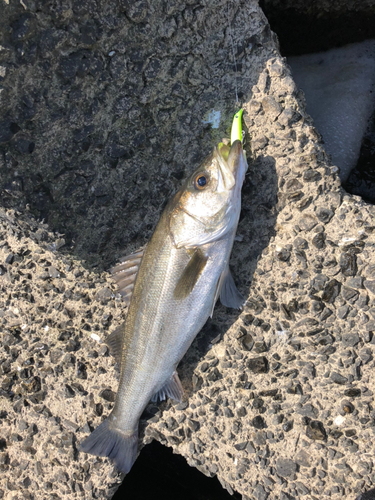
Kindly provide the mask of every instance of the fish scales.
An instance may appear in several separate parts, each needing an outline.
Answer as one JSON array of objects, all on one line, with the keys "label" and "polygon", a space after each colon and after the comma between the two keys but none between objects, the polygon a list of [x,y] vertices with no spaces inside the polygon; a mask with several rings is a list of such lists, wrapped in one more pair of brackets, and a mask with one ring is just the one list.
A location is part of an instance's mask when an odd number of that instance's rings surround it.
[{"label": "fish scales", "polygon": [[[144,250],[129,256],[129,262],[140,262],[133,289],[125,325],[113,333],[107,341],[120,363],[120,381],[114,408],[109,416],[81,445],[81,451],[112,458],[119,469],[127,473],[136,459],[139,418],[150,399],[170,397],[180,400],[183,390],[175,370],[179,362],[212,312],[219,294],[222,303],[229,307],[242,307],[243,298],[236,288],[230,273],[228,264],[240,213],[241,189],[247,166],[241,143],[237,139],[230,149],[221,143],[184,184],[165,209],[150,241]],[[130,273],[126,259],[122,259],[123,263],[112,270],[120,286],[129,287],[129,279],[124,280],[122,272]]]},{"label": "fish scales", "polygon": [[[125,339],[132,339],[123,351],[123,368],[120,379],[119,393],[123,391],[125,395],[118,409],[119,413],[132,402],[132,412],[123,413],[118,419],[125,425],[133,429],[143,410],[143,402],[137,401],[134,396],[142,391],[146,398],[150,399],[160,385],[171,376],[171,366],[175,367],[195,337],[206,321],[211,311],[213,296],[207,293],[217,282],[227,262],[227,247],[232,245],[231,238],[209,245],[205,245],[209,257],[206,271],[209,279],[199,283],[185,300],[174,300],[173,292],[182,273],[191,258],[185,249],[176,249],[170,237],[165,240],[165,217],[163,217],[158,226],[143,258],[143,262],[136,282],[124,332]],[[149,374],[147,378],[143,377],[145,373]],[[168,355],[164,355],[167,349]],[[117,414],[117,406],[114,410]]]}]

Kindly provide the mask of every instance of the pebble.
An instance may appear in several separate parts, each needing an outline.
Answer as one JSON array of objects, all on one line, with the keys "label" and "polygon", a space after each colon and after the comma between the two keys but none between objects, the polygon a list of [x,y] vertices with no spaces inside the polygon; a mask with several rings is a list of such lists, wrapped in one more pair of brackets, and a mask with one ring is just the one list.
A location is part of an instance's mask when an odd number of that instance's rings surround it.
[{"label": "pebble", "polygon": [[113,293],[108,287],[105,287],[100,290],[99,290],[95,296],[95,300],[99,301],[103,303],[107,303],[112,297]]},{"label": "pebble", "polygon": [[253,489],[253,494],[257,500],[266,500],[269,496],[268,492],[265,491],[264,487],[259,484],[258,484],[254,490]]},{"label": "pebble", "polygon": [[322,422],[315,420],[311,420],[313,421],[310,421],[306,428],[306,436],[311,439],[314,440],[324,440],[326,436],[326,433],[323,425]]},{"label": "pebble", "polygon": [[256,341],[254,344],[254,351],[258,353],[262,353],[267,351],[267,346],[265,342],[263,341]]},{"label": "pebble", "polygon": [[249,442],[246,447],[246,451],[250,454],[252,454],[256,453],[256,448],[255,448],[253,443],[251,442]]},{"label": "pebble", "polygon": [[[318,218],[321,222],[326,224],[327,223],[330,221],[334,214],[335,213],[331,210],[327,208],[320,207],[317,211],[316,214]],[[313,172],[317,173],[316,171]]]},{"label": "pebble", "polygon": [[334,383],[342,385],[344,385],[348,382],[348,378],[347,378],[336,372],[332,372],[331,375],[331,379]]},{"label": "pebble", "polygon": [[344,334],[342,338],[343,346],[346,347],[353,347],[357,345],[359,343],[360,339],[358,334],[356,333],[346,333],[348,334]]},{"label": "pebble", "polygon": [[282,426],[282,428],[284,432],[288,432],[292,430],[293,428],[293,421],[289,421],[285,422]]},{"label": "pebble", "polygon": [[239,340],[240,344],[245,351],[251,351],[254,345],[254,341],[252,335],[248,333],[246,335],[242,336]]},{"label": "pebble", "polygon": [[248,368],[254,373],[266,373],[268,368],[268,363],[267,358],[263,357],[256,357],[258,358],[253,358],[248,361]]},{"label": "pebble", "polygon": [[322,296],[322,301],[329,303],[333,303],[335,299],[339,294],[340,293],[341,285],[336,279],[332,279],[334,280],[329,281],[324,288],[324,290]]},{"label": "pebble", "polygon": [[359,276],[358,276],[351,278],[346,281],[347,286],[353,288],[358,289],[362,289],[363,287],[363,281],[364,281],[363,277]]},{"label": "pebble", "polygon": [[239,451],[241,451],[245,449],[247,447],[248,443],[247,441],[243,441],[245,442],[238,443],[234,445],[235,449]]},{"label": "pebble", "polygon": [[342,253],[340,257],[340,261],[339,263],[341,271],[343,275],[348,277],[353,276],[355,276],[357,272],[357,259],[355,254],[349,253]]},{"label": "pebble", "polygon": [[318,249],[321,249],[325,247],[325,243],[326,237],[325,233],[321,232],[320,232],[313,237],[311,241],[314,246]]},{"label": "pebble", "polygon": [[115,402],[116,397],[116,393],[110,389],[105,389],[99,393],[99,396],[105,400],[109,402]]},{"label": "pebble", "polygon": [[48,269],[48,273],[50,278],[56,278],[60,277],[60,274],[58,270],[54,266],[50,266]]},{"label": "pebble", "polygon": [[296,463],[304,467],[311,467],[310,454],[305,451],[305,450],[302,449],[296,454],[295,459]]},{"label": "pebble", "polygon": [[363,284],[364,284],[365,288],[369,291],[374,295],[375,295],[375,280],[365,280]]},{"label": "pebble", "polygon": [[86,364],[82,363],[83,362],[78,362],[77,365],[77,378],[84,380],[88,379],[87,378],[87,369]]},{"label": "pebble", "polygon": [[269,397],[273,397],[277,395],[278,389],[269,389],[271,390],[266,390],[260,391],[259,396]]},{"label": "pebble", "polygon": [[262,416],[257,415],[259,416],[254,417],[252,421],[252,425],[257,429],[262,429],[266,427],[266,425],[265,421]]},{"label": "pebble", "polygon": [[344,391],[344,395],[347,397],[353,397],[351,398],[359,397],[361,394],[361,390],[357,388],[350,388]]},{"label": "pebble", "polygon": [[68,398],[72,398],[76,396],[75,392],[69,384],[65,384],[65,397]]},{"label": "pebble", "polygon": [[294,461],[290,460],[292,459],[278,458],[276,462],[276,470],[278,474],[282,477],[289,477],[294,475],[297,471],[297,465]]}]

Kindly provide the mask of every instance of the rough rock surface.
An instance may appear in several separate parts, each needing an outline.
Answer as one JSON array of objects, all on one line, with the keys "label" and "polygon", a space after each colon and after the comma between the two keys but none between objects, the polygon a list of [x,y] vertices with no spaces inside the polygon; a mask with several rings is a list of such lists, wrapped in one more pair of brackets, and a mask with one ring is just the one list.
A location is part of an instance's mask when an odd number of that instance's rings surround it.
[{"label": "rough rock surface", "polygon": [[[243,209],[232,260],[235,279],[248,300],[241,314],[219,307],[198,337],[178,368],[187,396],[183,402],[148,406],[142,421],[140,441],[146,443],[155,438],[172,448],[207,475],[217,475],[225,488],[241,493],[244,499],[352,498],[374,486],[375,421],[373,391],[375,311],[374,208],[341,190],[335,167],[331,166],[271,31],[257,2],[178,2],[137,1],[104,2],[89,0],[73,3],[54,1],[41,4],[26,1],[2,5],[0,66],[2,75],[0,139],[1,210],[0,215],[0,498],[109,498],[122,479],[108,460],[77,453],[77,443],[110,412],[117,386],[115,364],[102,341],[123,319],[127,309],[116,297],[108,273],[98,270],[114,263],[121,250],[129,252],[147,241],[167,200],[218,139],[228,134],[236,86],[245,110],[249,171],[243,191]],[[213,109],[222,113],[218,130],[204,123]],[[46,219],[49,225],[34,222],[29,212]],[[232,39],[237,65],[232,65]]]}]

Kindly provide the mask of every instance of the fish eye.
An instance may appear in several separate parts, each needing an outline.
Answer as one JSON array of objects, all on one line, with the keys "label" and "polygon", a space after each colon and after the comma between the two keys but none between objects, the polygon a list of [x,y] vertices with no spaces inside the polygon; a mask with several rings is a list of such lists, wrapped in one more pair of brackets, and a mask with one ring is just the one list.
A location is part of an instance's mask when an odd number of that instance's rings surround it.
[{"label": "fish eye", "polygon": [[193,183],[195,188],[198,190],[203,190],[207,185],[209,181],[209,177],[207,173],[200,173],[196,175]]}]

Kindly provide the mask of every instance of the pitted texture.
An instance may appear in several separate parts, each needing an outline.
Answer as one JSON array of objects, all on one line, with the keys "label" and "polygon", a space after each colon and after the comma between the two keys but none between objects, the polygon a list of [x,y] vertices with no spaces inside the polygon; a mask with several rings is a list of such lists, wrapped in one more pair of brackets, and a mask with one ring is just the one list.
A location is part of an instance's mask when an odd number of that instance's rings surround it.
[{"label": "pitted texture", "polygon": [[[126,306],[115,298],[109,276],[89,266],[114,264],[121,250],[128,254],[147,241],[167,201],[218,140],[227,135],[234,109],[235,81],[245,110],[249,167],[243,191],[243,208],[231,264],[239,289],[248,298],[243,313],[237,314],[218,306],[178,369],[187,397],[182,404],[150,405],[143,418],[141,438],[145,444],[153,437],[170,446],[207,475],[217,475],[224,486],[249,498],[352,498],[374,486],[373,337],[375,314],[374,208],[341,191],[335,167],[330,164],[284,60],[280,56],[272,33],[256,2],[165,3],[159,10],[159,2],[91,2],[46,4],[40,9],[24,0],[25,6],[2,5],[1,34],[2,115],[0,131],[2,195],[0,265],[0,319],[2,323],[0,355],[0,494],[5,498],[108,498],[122,479],[107,460],[77,453],[77,444],[111,412],[117,385],[114,361],[97,338],[103,339],[124,320]],[[218,130],[202,122],[213,109],[222,113]],[[25,205],[35,214],[48,220],[49,227],[31,221]],[[237,61],[237,79],[231,59],[231,33]],[[233,29],[228,29],[228,11]]]}]

